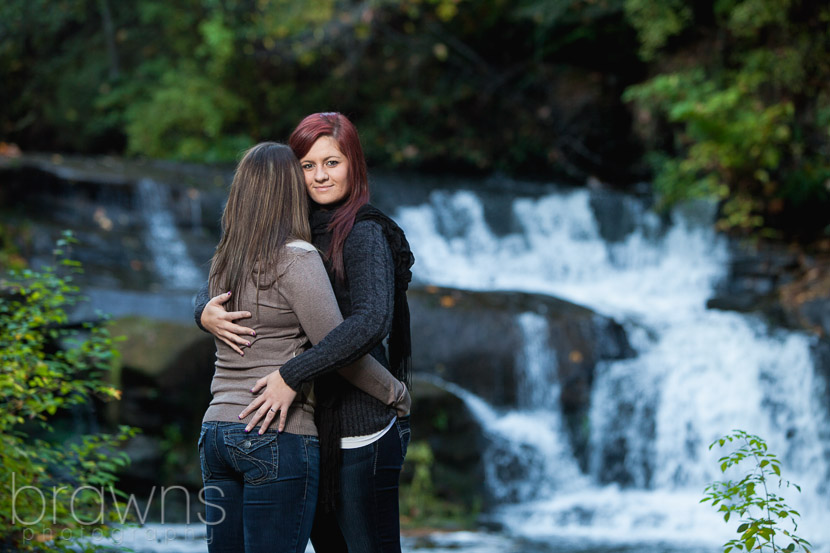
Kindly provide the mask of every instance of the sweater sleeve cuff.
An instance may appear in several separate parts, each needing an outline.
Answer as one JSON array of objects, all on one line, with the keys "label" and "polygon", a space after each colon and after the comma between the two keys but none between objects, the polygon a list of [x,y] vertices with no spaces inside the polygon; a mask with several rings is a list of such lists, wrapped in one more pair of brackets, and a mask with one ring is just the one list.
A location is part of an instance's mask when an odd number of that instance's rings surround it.
[{"label": "sweater sleeve cuff", "polygon": [[207,330],[201,325],[201,317],[207,304],[210,300],[209,291],[209,282],[205,281],[196,296],[194,301],[195,305],[194,314],[195,323],[201,330],[207,332]]},{"label": "sweater sleeve cuff", "polygon": [[289,387],[296,392],[300,391],[302,387],[302,381],[296,373],[296,371],[291,370],[291,367],[287,364],[280,369],[280,375]]}]

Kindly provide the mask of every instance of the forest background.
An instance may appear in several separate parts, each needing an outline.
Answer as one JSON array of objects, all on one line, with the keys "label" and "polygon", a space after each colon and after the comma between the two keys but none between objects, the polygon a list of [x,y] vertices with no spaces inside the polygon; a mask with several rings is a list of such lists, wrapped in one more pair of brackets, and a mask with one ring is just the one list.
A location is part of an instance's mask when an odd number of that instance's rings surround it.
[{"label": "forest background", "polygon": [[793,241],[826,251],[830,226],[830,6],[809,0],[725,0],[686,2],[679,0],[243,0],[10,0],[0,5],[0,135],[7,148],[87,154],[107,154],[212,162],[233,162],[242,149],[260,140],[284,140],[304,114],[325,110],[343,111],[358,124],[371,166],[463,173],[493,173],[578,183],[597,181],[620,187],[648,181],[664,205],[689,197],[711,196],[721,201],[721,227],[757,238]]}]

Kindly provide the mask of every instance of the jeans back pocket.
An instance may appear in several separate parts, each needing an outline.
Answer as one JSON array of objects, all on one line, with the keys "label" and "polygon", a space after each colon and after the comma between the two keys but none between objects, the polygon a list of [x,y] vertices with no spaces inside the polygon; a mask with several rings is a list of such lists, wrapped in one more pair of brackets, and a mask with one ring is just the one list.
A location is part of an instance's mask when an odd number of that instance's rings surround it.
[{"label": "jeans back pocket", "polygon": [[262,484],[275,481],[278,477],[279,456],[278,449],[277,432],[267,432],[263,435],[247,433],[242,429],[225,429],[224,434],[224,442],[234,467],[243,477],[247,484]]}]

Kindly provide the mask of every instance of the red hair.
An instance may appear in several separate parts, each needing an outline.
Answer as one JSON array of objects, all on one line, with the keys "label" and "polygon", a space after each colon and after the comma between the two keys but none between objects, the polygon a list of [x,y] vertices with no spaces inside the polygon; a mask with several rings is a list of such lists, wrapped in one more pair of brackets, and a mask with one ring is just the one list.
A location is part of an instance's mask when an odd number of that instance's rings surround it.
[{"label": "red hair", "polygon": [[344,243],[354,224],[356,214],[360,207],[369,202],[368,172],[365,158],[356,128],[346,116],[336,112],[323,112],[309,115],[302,120],[291,134],[288,143],[298,159],[302,159],[318,139],[325,136],[332,137],[349,164],[349,187],[346,199],[336,210],[328,228],[332,235],[328,251],[324,253],[332,263],[335,274],[341,280],[344,276],[343,253]]}]

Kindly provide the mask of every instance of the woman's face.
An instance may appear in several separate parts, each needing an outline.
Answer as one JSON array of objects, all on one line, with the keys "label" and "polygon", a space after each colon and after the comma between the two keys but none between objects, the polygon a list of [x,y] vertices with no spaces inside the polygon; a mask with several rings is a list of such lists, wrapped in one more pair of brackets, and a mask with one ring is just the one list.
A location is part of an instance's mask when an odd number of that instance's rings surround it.
[{"label": "woman's face", "polygon": [[315,142],[307,153],[300,160],[308,193],[312,200],[321,205],[331,205],[344,199],[348,194],[350,186],[349,177],[349,165],[347,159],[337,146],[337,142],[331,136],[322,136]]}]

